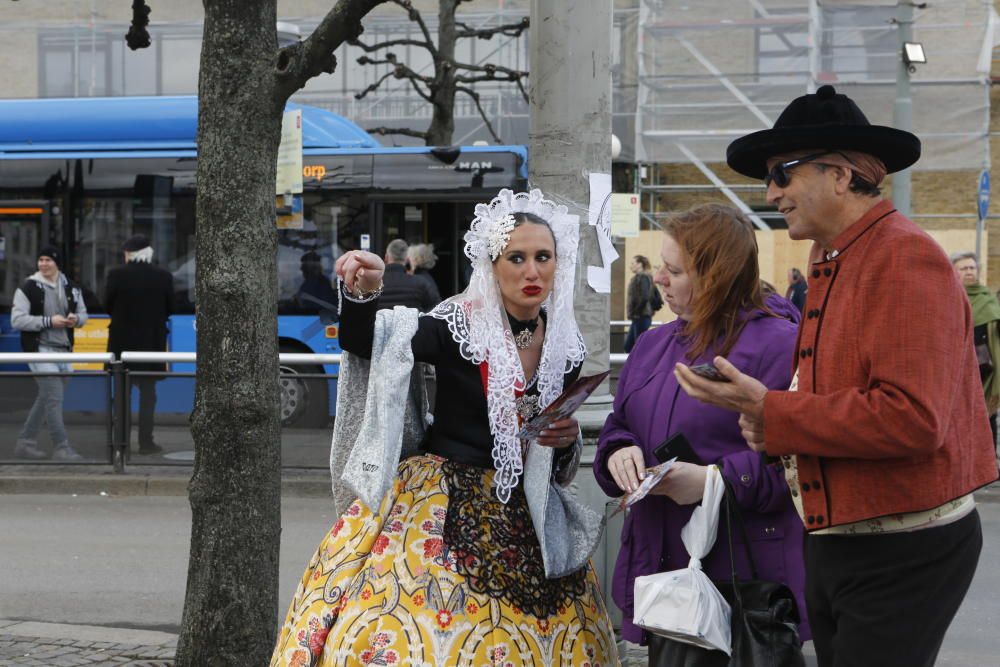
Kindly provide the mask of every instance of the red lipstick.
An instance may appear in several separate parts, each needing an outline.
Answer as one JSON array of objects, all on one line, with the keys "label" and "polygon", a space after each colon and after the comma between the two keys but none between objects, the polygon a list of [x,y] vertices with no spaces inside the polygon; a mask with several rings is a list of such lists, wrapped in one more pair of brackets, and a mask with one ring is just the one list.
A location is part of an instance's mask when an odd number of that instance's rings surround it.
[{"label": "red lipstick", "polygon": [[529,285],[522,288],[522,292],[526,295],[531,296],[536,296],[542,292],[542,287],[535,285]]}]

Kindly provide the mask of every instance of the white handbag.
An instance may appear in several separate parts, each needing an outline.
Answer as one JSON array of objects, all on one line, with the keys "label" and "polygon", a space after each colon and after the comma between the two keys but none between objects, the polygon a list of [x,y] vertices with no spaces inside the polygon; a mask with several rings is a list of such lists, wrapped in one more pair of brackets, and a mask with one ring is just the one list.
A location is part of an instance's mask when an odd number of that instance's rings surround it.
[{"label": "white handbag", "polygon": [[730,606],[714,584],[702,570],[701,561],[710,551],[715,543],[719,521],[720,507],[725,492],[723,479],[717,467],[708,466],[702,500],[681,532],[682,541],[691,557],[687,568],[636,578],[634,588],[634,623],[650,632],[678,641],[731,654]]}]

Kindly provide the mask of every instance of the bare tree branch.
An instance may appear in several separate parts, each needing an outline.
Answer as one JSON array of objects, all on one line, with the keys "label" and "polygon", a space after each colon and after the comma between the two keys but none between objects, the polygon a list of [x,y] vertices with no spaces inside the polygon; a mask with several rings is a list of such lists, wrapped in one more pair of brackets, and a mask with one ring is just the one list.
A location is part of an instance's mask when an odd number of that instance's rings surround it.
[{"label": "bare tree branch", "polygon": [[411,0],[390,0],[395,4],[401,7],[407,11],[409,19],[417,24],[423,34],[426,41],[425,49],[426,47],[435,59],[438,57],[438,51],[430,32],[420,12],[412,6]]},{"label": "bare tree branch", "polygon": [[428,48],[428,43],[422,41],[407,39],[400,39],[396,40],[391,40],[371,45],[367,45],[359,40],[349,40],[348,42],[350,45],[358,47],[369,53],[385,48],[396,46],[415,46],[424,48]]},{"label": "bare tree branch", "polygon": [[282,102],[298,89],[302,88],[309,79],[324,73],[332,73],[338,64],[334,53],[345,41],[356,40],[363,30],[361,19],[374,8],[387,0],[338,0],[337,4],[329,11],[314,31],[306,40],[279,50],[276,59],[276,75],[278,79],[278,91],[283,97]]},{"label": "bare tree branch", "polygon": [[409,136],[422,139],[426,141],[429,135],[429,132],[423,132],[406,128],[393,128],[383,127],[370,128],[366,128],[366,132],[378,134],[383,136],[391,134],[395,134]]},{"label": "bare tree branch", "polygon": [[491,64],[480,66],[454,62],[453,65],[458,69],[484,72],[484,76],[456,76],[455,81],[462,83],[472,83],[484,81],[510,81],[516,84],[525,102],[529,101],[528,94],[522,82],[530,74],[526,71],[521,71]]},{"label": "bare tree branch", "polygon": [[456,25],[464,30],[456,32],[456,37],[463,38],[470,38],[474,37],[486,40],[492,39],[495,35],[500,34],[511,37],[519,37],[525,30],[529,28],[530,21],[529,17],[524,17],[520,22],[509,24],[505,24],[489,28],[475,28],[464,23],[456,21]]},{"label": "bare tree branch", "polygon": [[500,143],[500,138],[495,131],[486,114],[481,104],[480,95],[472,89],[461,86],[456,86],[456,91],[465,93],[472,98],[487,128],[491,135],[497,143]]}]

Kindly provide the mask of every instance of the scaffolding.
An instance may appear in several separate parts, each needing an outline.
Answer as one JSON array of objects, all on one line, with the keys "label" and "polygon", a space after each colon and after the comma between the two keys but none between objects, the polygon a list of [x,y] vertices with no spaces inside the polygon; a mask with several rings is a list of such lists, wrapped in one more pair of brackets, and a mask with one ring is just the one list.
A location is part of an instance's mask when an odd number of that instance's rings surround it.
[{"label": "scaffolding", "polygon": [[[912,97],[912,129],[923,141],[923,155],[915,170],[979,169],[989,167],[989,77],[997,20],[990,0],[939,0],[933,3],[891,2],[847,2],[840,0],[642,0],[640,9],[638,98],[635,125],[635,155],[638,163],[685,163],[695,165],[710,186],[659,183],[655,171],[639,182],[644,202],[651,202],[657,194],[672,190],[713,189],[749,214],[759,227],[766,228],[775,217],[754,210],[763,208],[763,187],[738,178],[724,167],[726,146],[735,138],[770,126],[790,100],[828,83],[857,101],[873,124],[906,127],[905,102]],[[928,62],[908,69],[901,63],[901,25],[925,48]],[[655,227],[661,214],[647,204],[644,218]]]}]

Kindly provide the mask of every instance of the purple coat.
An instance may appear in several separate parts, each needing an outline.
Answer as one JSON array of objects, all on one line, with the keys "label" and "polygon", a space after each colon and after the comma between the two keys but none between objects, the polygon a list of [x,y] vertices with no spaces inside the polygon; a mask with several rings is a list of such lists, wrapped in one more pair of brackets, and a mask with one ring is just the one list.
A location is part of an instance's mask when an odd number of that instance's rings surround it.
[{"label": "purple coat", "polygon": [[[681,320],[648,331],[640,337],[622,369],[612,411],[600,435],[593,468],[598,484],[612,497],[623,495],[608,471],[608,457],[622,446],[637,445],[643,449],[647,466],[656,465],[652,450],[670,434],[682,431],[703,462],[719,464],[724,476],[731,483],[743,512],[760,578],[787,583],[796,595],[802,620],[800,633],[804,642],[810,635],[806,619],[804,595],[803,525],[795,509],[780,464],[766,465],[760,455],[750,450],[740,432],[737,413],[702,404],[689,397],[679,386],[672,370],[677,362],[691,364],[710,362],[714,355],[709,352],[694,360],[684,358],[690,346],[680,332]],[[629,641],[645,643],[644,631],[632,623],[634,578],[687,567],[689,557],[679,535],[695,506],[681,506],[665,496],[648,496],[632,507],[625,519],[613,580],[612,597],[624,614],[622,636]],[[799,314],[790,302],[774,295],[767,300],[767,306],[783,317],[772,317],[758,310],[747,313],[750,319],[726,358],[740,370],[760,380],[771,389],[788,389]],[[716,544],[702,564],[705,571],[714,581],[730,578],[729,553],[722,521]],[[733,536],[737,544],[737,569],[741,577],[750,577],[741,537]]]}]

